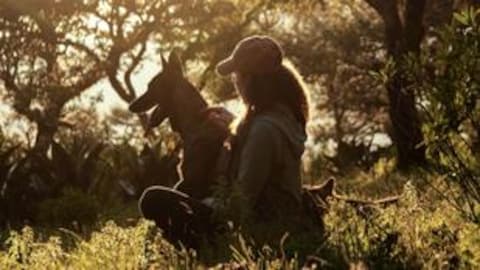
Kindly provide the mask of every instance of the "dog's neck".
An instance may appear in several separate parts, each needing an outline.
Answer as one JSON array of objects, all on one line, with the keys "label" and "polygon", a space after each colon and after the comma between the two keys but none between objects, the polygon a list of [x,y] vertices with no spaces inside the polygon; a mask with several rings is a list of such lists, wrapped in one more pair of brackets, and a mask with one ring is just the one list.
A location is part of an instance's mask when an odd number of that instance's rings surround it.
[{"label": "dog's neck", "polygon": [[203,113],[208,106],[207,102],[203,98],[195,87],[185,80],[179,84],[172,99],[169,107],[171,108],[170,121],[173,130],[179,132],[181,137],[185,141],[200,128],[203,122],[204,115]]}]

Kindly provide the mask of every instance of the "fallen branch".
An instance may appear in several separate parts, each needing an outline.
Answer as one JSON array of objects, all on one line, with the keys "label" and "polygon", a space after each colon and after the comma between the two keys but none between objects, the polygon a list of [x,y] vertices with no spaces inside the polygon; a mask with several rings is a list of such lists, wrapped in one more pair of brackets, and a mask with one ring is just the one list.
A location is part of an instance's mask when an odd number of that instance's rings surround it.
[{"label": "fallen branch", "polygon": [[355,207],[360,206],[380,206],[385,207],[398,202],[401,196],[402,195],[395,195],[374,200],[368,200],[348,197],[348,196],[338,194],[335,192],[335,188],[336,180],[332,177],[323,184],[319,185],[311,186],[304,186],[305,190],[306,189],[319,199],[326,203],[327,202],[327,198],[331,197],[337,200],[345,201]]}]

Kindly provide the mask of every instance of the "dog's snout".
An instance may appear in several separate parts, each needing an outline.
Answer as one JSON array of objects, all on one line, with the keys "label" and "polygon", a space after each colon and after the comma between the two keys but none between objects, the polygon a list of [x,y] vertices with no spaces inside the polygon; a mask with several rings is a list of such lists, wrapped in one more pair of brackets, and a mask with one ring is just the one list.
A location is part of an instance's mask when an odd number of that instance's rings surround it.
[{"label": "dog's snout", "polygon": [[147,95],[142,95],[142,96],[138,98],[131,103],[130,102],[129,109],[130,111],[135,113],[139,113],[144,112],[150,109],[156,104],[155,100]]}]

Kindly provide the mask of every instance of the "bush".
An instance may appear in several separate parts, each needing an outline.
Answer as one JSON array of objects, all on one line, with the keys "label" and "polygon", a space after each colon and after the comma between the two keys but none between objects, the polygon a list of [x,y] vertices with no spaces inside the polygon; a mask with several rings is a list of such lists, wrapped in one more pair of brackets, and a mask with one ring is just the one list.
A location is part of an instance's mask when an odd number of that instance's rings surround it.
[{"label": "bush", "polygon": [[[185,251],[178,251],[161,237],[160,233],[151,223],[142,221],[135,226],[124,228],[120,227],[113,222],[107,222],[100,231],[94,232],[88,240],[68,230],[62,230],[63,236],[52,236],[44,241],[40,240],[46,236],[36,234],[31,227],[26,227],[20,232],[11,232],[9,238],[5,244],[5,251],[0,251],[0,269],[131,269],[195,269],[199,266],[194,253]],[[64,243],[66,238],[73,238],[75,243],[65,248]]]},{"label": "bush", "polygon": [[100,209],[100,205],[95,196],[87,194],[76,189],[66,188],[62,193],[60,197],[56,198],[50,198],[40,203],[37,212],[37,218],[40,223],[55,226],[59,226],[71,228],[75,224],[90,226],[96,222]]},{"label": "bush", "polygon": [[385,209],[375,208],[355,208],[341,201],[332,203],[332,207],[325,219],[326,229],[330,232],[329,243],[336,250],[349,262],[363,262],[373,269],[409,269],[414,268],[439,269],[447,266],[452,268],[473,269],[480,267],[480,225],[470,221],[463,216],[447,200],[431,200],[425,195],[419,198],[418,191],[412,184],[408,183],[405,187],[401,199],[397,205],[393,205]]},{"label": "bush", "polygon": [[[278,239],[280,249],[276,246],[269,246],[256,247],[239,234],[235,233],[224,239],[220,246],[225,250],[214,251],[223,253],[224,257],[209,261],[217,269],[301,269],[304,264],[322,269],[341,269],[364,266],[373,269],[478,269],[480,265],[480,226],[466,218],[448,201],[435,196],[437,193],[429,190],[421,191],[408,182],[404,188],[400,201],[386,208],[374,207],[355,207],[341,200],[330,200],[331,208],[325,218],[326,240],[318,246],[315,254],[306,254],[298,253],[304,245],[312,244],[312,239],[304,238],[288,245],[298,247],[297,254],[285,252],[282,247],[286,239]],[[206,269],[204,254],[211,245],[199,250],[198,257],[196,251],[177,250],[162,238],[161,233],[152,223],[141,221],[134,225],[122,227],[111,221],[93,226],[98,229],[79,235],[69,230],[61,229],[47,231],[26,227],[20,232],[10,232],[10,236],[0,251],[0,269],[7,269],[146,269]],[[417,177],[431,177],[426,174]],[[439,178],[431,181],[442,182]],[[75,211],[71,208],[64,211]]]},{"label": "bush", "polygon": [[455,14],[453,23],[436,32],[435,36],[430,39],[430,45],[423,50],[421,57],[417,58],[411,58],[408,64],[409,75],[417,94],[417,100],[425,121],[423,129],[425,136],[425,143],[428,155],[435,171],[443,175],[447,184],[460,188],[462,192],[451,198],[459,210],[470,216],[471,219],[480,222],[480,213],[475,205],[480,203],[480,155],[478,155],[480,148],[480,101],[480,10],[469,9],[461,13]]}]

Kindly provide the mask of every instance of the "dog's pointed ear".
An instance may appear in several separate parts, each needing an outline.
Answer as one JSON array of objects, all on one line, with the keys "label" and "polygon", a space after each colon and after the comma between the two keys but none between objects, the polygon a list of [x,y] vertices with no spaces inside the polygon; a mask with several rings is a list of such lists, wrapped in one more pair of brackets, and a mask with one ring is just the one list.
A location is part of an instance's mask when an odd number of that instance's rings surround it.
[{"label": "dog's pointed ear", "polygon": [[175,73],[177,75],[183,75],[183,70],[181,60],[176,51],[174,49],[170,54],[169,58],[168,63],[169,66],[171,71]]},{"label": "dog's pointed ear", "polygon": [[162,53],[161,56],[162,57],[160,57],[162,69],[166,70],[165,69],[168,64],[168,63],[164,57]]},{"label": "dog's pointed ear", "polygon": [[327,198],[333,196],[335,196],[335,188],[336,182],[335,178],[332,177],[329,179],[324,183],[320,185],[308,188],[308,190],[318,198],[320,198],[322,201],[327,202]]}]

